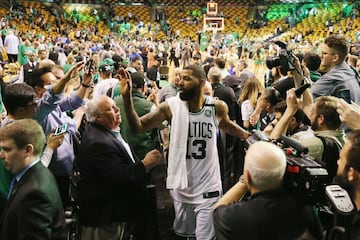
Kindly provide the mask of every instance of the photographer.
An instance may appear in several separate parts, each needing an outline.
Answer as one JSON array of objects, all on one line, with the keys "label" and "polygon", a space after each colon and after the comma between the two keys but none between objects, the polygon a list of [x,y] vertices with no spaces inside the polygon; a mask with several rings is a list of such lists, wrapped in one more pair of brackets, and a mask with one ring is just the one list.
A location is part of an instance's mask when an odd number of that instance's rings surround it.
[{"label": "photographer", "polygon": [[281,94],[274,88],[266,88],[258,99],[257,102],[256,107],[252,114],[250,116],[249,121],[252,126],[256,126],[257,124],[260,126],[260,130],[264,130],[275,118],[275,114],[273,110],[274,106],[278,103],[282,101]]},{"label": "photographer", "polygon": [[[294,87],[298,88],[306,83],[311,83],[308,79],[310,75],[309,70],[305,65],[301,65],[301,61],[302,55],[295,55],[291,50],[287,49],[287,45],[280,41],[277,43],[281,48],[280,55],[272,59],[267,59],[266,63],[268,67],[274,67],[279,66],[283,72],[287,71],[293,78],[293,84],[289,84],[281,86],[274,86],[277,90],[281,92],[282,97],[286,98],[286,91]],[[313,102],[313,98],[309,89],[307,87],[302,93],[302,109],[308,117],[310,116],[311,108]],[[304,71],[304,75],[302,74]],[[307,79],[304,77],[308,77]]]},{"label": "photographer", "polygon": [[[321,138],[325,138],[330,139],[336,143],[341,149],[346,139],[344,130],[340,129],[341,122],[339,118],[339,114],[335,111],[337,110],[338,99],[331,96],[320,96],[312,105],[310,118],[311,124],[311,128],[315,131],[313,135],[296,139],[303,145],[309,149],[309,155],[313,157],[317,161],[327,168],[330,178],[335,177],[337,165],[336,167],[337,156],[335,156],[331,159],[326,156],[324,150],[326,146],[323,143]],[[285,134],[289,126],[290,121],[298,109],[299,109],[300,99],[295,96],[295,89],[292,89],[287,92],[287,100],[286,98],[287,107],[283,115],[275,126],[270,135],[270,139],[279,139],[282,134]]]},{"label": "photographer", "polygon": [[349,138],[340,153],[338,164],[337,179],[340,185],[341,185],[347,190],[356,206],[357,212],[353,219],[351,228],[349,232],[349,240],[356,240],[360,239],[360,176],[360,163],[359,159],[360,151],[360,130],[355,130],[349,134]]},{"label": "photographer", "polygon": [[[360,105],[360,89],[357,77],[354,71],[346,64],[345,59],[347,55],[349,49],[347,41],[344,37],[340,36],[333,36],[326,38],[324,43],[321,47],[322,54],[320,55],[321,59],[321,63],[320,68],[324,69],[326,73],[318,79],[312,87],[311,92],[314,98],[314,99],[320,96],[324,96],[329,95],[338,97],[339,95],[338,91],[345,88],[350,90],[350,94],[351,100]],[[294,72],[294,76],[296,81],[295,84],[297,86],[301,85],[304,77],[300,73],[302,72]]]},{"label": "photographer", "polygon": [[[260,141],[255,143],[250,146],[245,157],[244,174],[240,177],[239,182],[235,185],[216,203],[213,215],[216,235],[218,239],[245,239],[249,240],[256,239],[295,239],[305,233],[307,229],[305,222],[303,209],[297,205],[295,201],[284,189],[283,183],[286,166],[286,157],[283,151],[275,145],[267,142]],[[240,202],[238,202],[248,190],[252,196]]]},{"label": "photographer", "polygon": [[[313,132],[310,127],[310,121],[306,116],[304,112],[300,109],[298,109],[295,113],[290,119],[286,133],[287,136],[292,137],[300,138],[304,137],[308,137],[309,135],[313,135]],[[287,107],[286,103],[286,99],[274,106],[275,118],[276,119],[263,130],[263,131],[266,135],[270,135],[275,126],[280,119],[283,115]]]}]

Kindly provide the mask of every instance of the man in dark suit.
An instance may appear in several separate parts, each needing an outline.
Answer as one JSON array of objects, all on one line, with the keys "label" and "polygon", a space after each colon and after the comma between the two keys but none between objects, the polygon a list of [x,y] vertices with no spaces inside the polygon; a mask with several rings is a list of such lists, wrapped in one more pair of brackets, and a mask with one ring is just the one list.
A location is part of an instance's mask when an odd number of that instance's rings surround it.
[{"label": "man in dark suit", "polygon": [[124,228],[124,222],[130,223],[134,223],[134,234],[137,239],[146,239],[146,233],[140,229],[144,227],[143,223],[138,222],[144,219],[145,209],[145,200],[146,172],[160,162],[160,152],[157,150],[153,150],[146,154],[143,160],[139,161],[129,146],[120,135],[119,126],[121,122],[121,117],[119,109],[111,98],[104,96],[99,96],[88,102],[86,108],[86,118],[90,122],[83,134],[78,156],[75,167],[80,173],[80,180],[78,186],[78,192],[80,211],[80,222],[83,227],[82,232],[82,239],[120,239]]},{"label": "man in dark suit", "polygon": [[163,60],[164,59],[157,55],[155,56],[154,57],[154,65],[147,69],[147,75],[146,73],[147,78],[152,81],[152,86],[154,87],[153,83],[156,83],[156,85],[159,89],[160,87],[160,76],[159,69],[162,64]]},{"label": "man in dark suit", "polygon": [[[242,173],[242,169],[238,169],[233,166],[242,165],[243,161],[244,153],[236,146],[242,143],[232,136],[221,129],[218,136],[218,141],[219,157],[221,173],[223,190],[224,193],[232,187],[236,182],[238,178]],[[207,76],[211,84],[213,91],[213,96],[225,102],[229,109],[228,113],[230,120],[235,121],[240,111],[235,94],[233,88],[223,85],[222,78],[222,72],[220,68],[215,66],[210,68]]]},{"label": "man in dark suit", "polygon": [[19,78],[19,82],[22,83],[22,82],[29,83],[29,80],[33,71],[34,71],[39,67],[39,63],[36,60],[36,53],[34,52],[29,52],[28,54],[29,58],[29,62],[22,66],[20,71]]},{"label": "man in dark suit", "polygon": [[40,156],[44,147],[45,140],[45,136],[41,127],[36,121],[28,119],[22,119],[3,127],[0,131],[0,145],[1,149],[0,156],[4,162],[5,168],[15,175],[11,185],[6,206],[4,211],[0,219],[0,239],[35,239],[39,240],[44,239],[63,240],[67,239],[67,231],[65,223],[64,211],[62,205],[60,197],[54,177],[48,169],[44,167],[40,161]]}]

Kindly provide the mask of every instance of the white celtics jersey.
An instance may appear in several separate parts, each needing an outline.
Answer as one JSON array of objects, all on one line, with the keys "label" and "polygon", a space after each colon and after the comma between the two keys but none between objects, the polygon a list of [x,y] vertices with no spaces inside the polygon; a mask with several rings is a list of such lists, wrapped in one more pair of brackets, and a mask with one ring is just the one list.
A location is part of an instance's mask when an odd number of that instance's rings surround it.
[{"label": "white celtics jersey", "polygon": [[215,114],[215,110],[214,99],[211,97],[207,97],[203,109],[196,113],[189,112],[189,124],[186,159],[186,164],[188,183],[188,188],[184,189],[177,189],[171,190],[171,194],[174,199],[182,202],[198,204],[204,202],[203,193],[218,191],[222,193],[220,170],[217,147],[217,135],[218,125]]}]

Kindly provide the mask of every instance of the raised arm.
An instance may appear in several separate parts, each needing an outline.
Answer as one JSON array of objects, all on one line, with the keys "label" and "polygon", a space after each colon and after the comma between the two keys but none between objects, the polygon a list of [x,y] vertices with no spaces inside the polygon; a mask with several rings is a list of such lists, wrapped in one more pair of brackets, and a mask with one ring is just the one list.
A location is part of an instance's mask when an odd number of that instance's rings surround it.
[{"label": "raised arm", "polygon": [[66,84],[70,79],[74,78],[79,74],[79,70],[83,67],[84,62],[80,62],[76,64],[64,75],[64,77],[54,84],[53,89],[53,93],[55,94],[59,94],[63,92]]},{"label": "raised arm", "polygon": [[[294,77],[295,88],[299,87],[303,84],[308,83],[312,84],[313,83],[309,80],[310,74],[308,68],[304,65],[301,66],[297,57],[294,54],[294,63],[295,69],[292,73]],[[313,105],[313,97],[310,91],[310,88],[307,88],[302,95],[302,103],[300,107],[304,112],[307,116],[309,118],[310,118],[312,103]]]},{"label": "raised arm", "polygon": [[299,103],[297,97],[296,99],[295,90],[294,88],[287,91],[287,97],[286,99],[287,107],[283,115],[277,123],[271,133],[270,136],[271,139],[279,139],[281,135],[286,133],[288,128],[288,125],[291,119],[296,112],[299,106]]},{"label": "raised arm", "polygon": [[118,75],[115,76],[118,77],[121,93],[122,94],[124,107],[129,126],[132,132],[137,133],[144,132],[158,126],[165,120],[171,120],[171,112],[167,103],[168,102],[164,102],[157,107],[154,111],[144,115],[140,119],[137,114],[134,107],[131,93],[132,89],[132,82],[130,73],[125,70],[126,69],[121,68]]},{"label": "raised arm", "polygon": [[265,97],[263,92],[262,94],[257,101],[256,107],[252,114],[250,115],[249,122],[252,126],[255,126],[259,120],[261,112],[266,108],[266,102]]},{"label": "raised arm", "polygon": [[[92,80],[93,76],[91,72],[90,74],[85,72],[84,72],[82,81],[80,87],[77,92],[77,96],[82,99],[84,99],[89,88],[90,86],[91,88]],[[79,77],[78,75],[77,77]]]}]

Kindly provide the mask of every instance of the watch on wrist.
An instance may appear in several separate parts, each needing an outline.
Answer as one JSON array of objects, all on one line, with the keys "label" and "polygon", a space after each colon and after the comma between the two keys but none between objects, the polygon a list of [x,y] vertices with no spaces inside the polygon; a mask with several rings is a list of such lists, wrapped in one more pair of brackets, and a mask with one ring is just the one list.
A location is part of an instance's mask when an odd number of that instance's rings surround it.
[{"label": "watch on wrist", "polygon": [[240,182],[244,184],[246,184],[246,180],[244,175],[241,175],[239,179],[239,183]]}]

